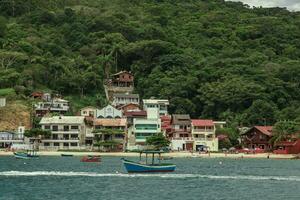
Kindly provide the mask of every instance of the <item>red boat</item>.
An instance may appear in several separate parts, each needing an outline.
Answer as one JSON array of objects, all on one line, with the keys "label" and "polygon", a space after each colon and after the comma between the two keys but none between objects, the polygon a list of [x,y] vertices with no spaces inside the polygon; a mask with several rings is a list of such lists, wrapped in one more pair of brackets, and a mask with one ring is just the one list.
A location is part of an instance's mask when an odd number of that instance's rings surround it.
[{"label": "red boat", "polygon": [[101,162],[101,157],[99,156],[85,156],[81,158],[81,162]]}]

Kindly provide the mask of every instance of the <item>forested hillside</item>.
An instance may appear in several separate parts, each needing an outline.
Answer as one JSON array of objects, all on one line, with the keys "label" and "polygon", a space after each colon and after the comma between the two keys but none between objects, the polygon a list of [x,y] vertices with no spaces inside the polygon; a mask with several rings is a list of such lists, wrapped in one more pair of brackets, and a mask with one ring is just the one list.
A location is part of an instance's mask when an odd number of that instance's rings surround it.
[{"label": "forested hillside", "polygon": [[15,88],[17,93],[26,95],[35,90],[52,90],[71,97],[85,96],[86,102],[95,102],[102,105],[104,101],[103,79],[110,74],[123,69],[130,70],[135,74],[136,90],[143,98],[153,97],[170,99],[170,113],[190,113],[192,117],[205,117],[223,120],[242,125],[259,124],[271,124],[280,119],[295,119],[300,117],[300,13],[278,8],[257,8],[251,9],[241,3],[225,2],[221,0],[55,0],[29,0],[0,0],[0,88]]}]

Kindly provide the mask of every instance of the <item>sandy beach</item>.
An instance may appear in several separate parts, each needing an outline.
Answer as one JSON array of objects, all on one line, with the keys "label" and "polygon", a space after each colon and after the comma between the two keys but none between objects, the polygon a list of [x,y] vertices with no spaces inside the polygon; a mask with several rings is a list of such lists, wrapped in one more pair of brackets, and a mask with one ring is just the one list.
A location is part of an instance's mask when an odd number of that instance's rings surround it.
[{"label": "sandy beach", "polygon": [[[283,154],[270,154],[266,153],[254,154],[245,154],[243,153],[233,154],[217,153],[203,154],[187,152],[169,152],[171,153],[166,153],[162,155],[165,156],[177,158],[232,158],[236,159],[249,158],[256,158],[267,159],[269,155],[270,160],[271,159],[291,159],[296,157],[298,155],[288,154],[289,155]],[[77,152],[49,151],[40,151],[37,153],[41,156],[59,156],[62,154],[71,154],[75,156],[95,155],[106,156],[128,157],[138,157],[139,155],[138,153],[126,152]],[[0,151],[0,156],[12,156],[14,152],[6,151]]]}]

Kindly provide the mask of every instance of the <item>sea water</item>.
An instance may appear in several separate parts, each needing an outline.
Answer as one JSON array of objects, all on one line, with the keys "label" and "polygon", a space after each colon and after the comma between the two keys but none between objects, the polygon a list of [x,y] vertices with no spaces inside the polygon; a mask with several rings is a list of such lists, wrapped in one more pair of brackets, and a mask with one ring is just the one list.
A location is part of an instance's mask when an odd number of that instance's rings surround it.
[{"label": "sea water", "polygon": [[18,160],[11,156],[0,157],[0,200],[34,200],[38,199],[73,200],[100,200],[113,199],[140,200],[170,199],[195,200],[205,199],[209,200],[220,199],[240,199],[244,200],[261,199],[270,199],[274,200],[291,199],[300,200],[300,160],[245,159],[197,158],[177,158],[170,161],[176,164],[178,169],[173,173],[147,174],[127,174],[123,166],[119,157],[103,157],[101,163],[86,163],[80,162],[80,157],[40,157],[39,159],[25,160]]}]

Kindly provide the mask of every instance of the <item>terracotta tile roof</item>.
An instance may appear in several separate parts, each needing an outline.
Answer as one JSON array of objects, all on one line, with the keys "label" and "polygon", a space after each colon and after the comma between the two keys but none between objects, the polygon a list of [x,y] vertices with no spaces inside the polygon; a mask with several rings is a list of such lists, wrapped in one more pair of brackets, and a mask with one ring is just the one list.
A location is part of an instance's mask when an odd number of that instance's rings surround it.
[{"label": "terracotta tile roof", "polygon": [[128,117],[141,116],[147,116],[147,112],[145,111],[126,111],[125,110],[124,115]]},{"label": "terracotta tile roof", "polygon": [[254,128],[255,128],[261,132],[262,133],[269,136],[272,136],[272,128],[274,127],[270,126],[254,126]]},{"label": "terracotta tile roof", "polygon": [[213,120],[201,119],[192,119],[192,125],[197,126],[214,126]]},{"label": "terracotta tile roof", "polygon": [[126,126],[126,122],[128,121],[124,118],[114,119],[116,118],[106,118],[104,119],[95,119],[93,124],[95,125],[102,126]]}]

